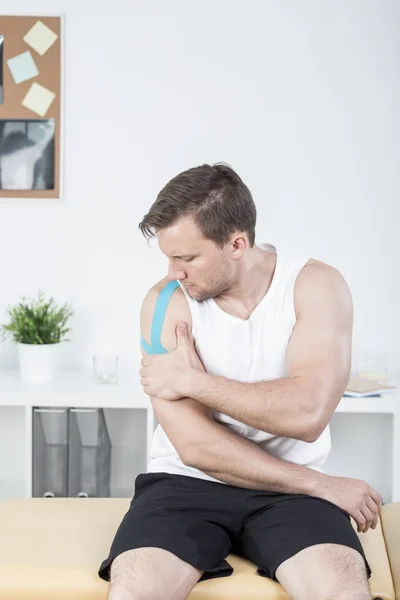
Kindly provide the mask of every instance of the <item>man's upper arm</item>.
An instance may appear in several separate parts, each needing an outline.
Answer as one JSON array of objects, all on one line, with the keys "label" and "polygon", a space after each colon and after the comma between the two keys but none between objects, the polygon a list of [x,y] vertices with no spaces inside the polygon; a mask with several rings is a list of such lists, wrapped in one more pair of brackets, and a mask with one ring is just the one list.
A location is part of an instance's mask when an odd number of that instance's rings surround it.
[{"label": "man's upper arm", "polygon": [[353,306],[350,291],[341,274],[334,268],[316,261],[312,261],[302,269],[296,280],[294,296],[296,315],[296,323],[287,349],[288,376],[303,378],[304,384],[309,385],[310,395],[310,408],[315,416],[316,430],[316,438],[328,424],[350,379],[353,318]]},{"label": "man's upper arm", "polygon": [[[159,422],[179,455],[184,462],[190,462],[190,457],[195,454],[196,445],[204,442],[209,434],[210,423],[214,423],[212,416],[212,409],[190,398],[177,401],[169,401],[156,397],[151,397],[152,406]],[[181,289],[177,288],[170,299],[167,309],[161,335],[161,344],[169,352],[175,350],[177,344],[176,335],[176,327],[179,321],[187,321],[190,332],[191,328],[191,312],[187,301]],[[143,302],[140,319],[141,333],[145,341],[149,343],[155,303],[161,290],[167,282],[166,278],[151,289],[146,296]],[[141,354],[145,354],[143,348]]]}]

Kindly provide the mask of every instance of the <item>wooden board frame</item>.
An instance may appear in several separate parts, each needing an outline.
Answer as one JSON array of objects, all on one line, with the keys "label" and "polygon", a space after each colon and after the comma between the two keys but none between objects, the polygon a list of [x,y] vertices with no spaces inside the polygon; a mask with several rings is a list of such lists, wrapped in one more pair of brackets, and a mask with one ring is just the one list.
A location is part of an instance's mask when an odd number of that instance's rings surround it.
[{"label": "wooden board frame", "polygon": [[[63,137],[64,129],[64,85],[63,80],[64,62],[65,14],[12,14],[0,14],[0,33],[5,36],[3,52],[3,86],[4,102],[0,106],[0,118],[5,120],[40,121],[51,119],[55,119],[54,189],[10,190],[0,188],[0,203],[50,203],[55,204],[63,201],[64,159]],[[38,20],[51,28],[59,37],[50,49],[42,57],[23,40],[24,36]],[[22,101],[34,81],[55,92],[56,96],[46,114],[42,116],[23,106]],[[16,84],[7,65],[7,59],[29,50],[37,66],[39,73],[35,78]]]}]

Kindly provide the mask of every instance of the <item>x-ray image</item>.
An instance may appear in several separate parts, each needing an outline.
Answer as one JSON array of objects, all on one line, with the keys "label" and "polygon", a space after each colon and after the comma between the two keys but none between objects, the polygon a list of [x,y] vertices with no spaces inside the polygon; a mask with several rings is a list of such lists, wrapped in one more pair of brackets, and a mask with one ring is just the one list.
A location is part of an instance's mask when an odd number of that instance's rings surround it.
[{"label": "x-ray image", "polygon": [[54,189],[55,179],[54,165],[56,160],[54,156],[55,150],[54,143],[55,119],[48,120],[0,120],[0,189],[15,190]]}]

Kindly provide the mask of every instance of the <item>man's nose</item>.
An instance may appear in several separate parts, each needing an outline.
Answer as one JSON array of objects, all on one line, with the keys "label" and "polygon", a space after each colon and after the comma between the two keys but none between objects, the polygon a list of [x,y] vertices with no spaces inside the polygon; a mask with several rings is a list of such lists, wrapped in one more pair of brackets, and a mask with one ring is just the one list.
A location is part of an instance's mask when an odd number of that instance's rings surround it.
[{"label": "man's nose", "polygon": [[183,280],[186,278],[186,274],[182,269],[178,269],[174,268],[170,263],[168,273],[168,279],[172,281],[177,280]]}]

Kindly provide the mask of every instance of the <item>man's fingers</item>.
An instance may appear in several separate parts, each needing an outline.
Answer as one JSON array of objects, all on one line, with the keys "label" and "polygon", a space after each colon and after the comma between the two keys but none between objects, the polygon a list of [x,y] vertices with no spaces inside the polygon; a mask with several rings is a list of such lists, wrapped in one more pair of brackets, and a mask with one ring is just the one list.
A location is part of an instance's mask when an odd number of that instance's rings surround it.
[{"label": "man's fingers", "polygon": [[143,366],[147,366],[148,364],[148,359],[147,357],[143,357],[141,361],[141,365]]},{"label": "man's fingers", "polygon": [[178,343],[178,347],[181,346],[185,346],[190,341],[188,328],[187,323],[183,322],[179,322],[176,328],[177,339]]},{"label": "man's fingers", "polygon": [[380,511],[382,507],[382,499],[380,495],[375,489],[370,486],[369,487],[368,492],[370,493],[369,494],[376,504],[379,510]]},{"label": "man's fingers", "polygon": [[375,529],[377,527],[379,516],[377,513],[376,516],[375,514],[372,522],[371,525],[371,529]]},{"label": "man's fingers", "polygon": [[365,524],[363,532],[366,533],[374,522],[375,515],[367,506],[365,507],[364,507],[362,511],[361,511],[365,519]]},{"label": "man's fingers", "polygon": [[360,510],[358,510],[352,516],[356,522],[357,526],[357,530],[359,533],[363,532],[366,526],[366,519],[363,514]]},{"label": "man's fingers", "polygon": [[366,505],[373,515],[373,519],[372,521],[371,528],[374,529],[376,528],[379,517],[380,509],[372,499],[373,498],[368,498],[366,502]]}]

